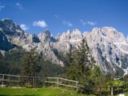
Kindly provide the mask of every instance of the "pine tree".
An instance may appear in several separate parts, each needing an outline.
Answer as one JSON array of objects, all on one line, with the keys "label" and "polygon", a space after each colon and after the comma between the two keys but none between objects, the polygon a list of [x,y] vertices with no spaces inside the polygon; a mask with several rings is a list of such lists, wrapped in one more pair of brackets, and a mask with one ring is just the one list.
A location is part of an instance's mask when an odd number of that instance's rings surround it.
[{"label": "pine tree", "polygon": [[75,50],[71,50],[70,58],[71,57],[69,64],[70,63],[68,67],[67,68],[67,76],[70,80],[71,79],[79,81],[80,85],[84,86],[79,89],[83,92],[84,92],[100,94],[101,93],[101,89],[103,85],[104,82],[101,80],[104,80],[104,77],[99,67],[100,66],[97,66],[95,61],[88,46],[86,39],[83,39],[79,47]]},{"label": "pine tree", "polygon": [[88,78],[90,69],[91,69],[95,62],[94,59],[91,54],[86,40],[84,39],[83,38],[82,42],[78,48],[79,49],[74,50],[73,54],[72,55],[72,59],[68,68],[67,73],[67,77],[71,79],[77,80],[82,84],[86,83],[85,82]]},{"label": "pine tree", "polygon": [[24,55],[23,62],[21,71],[21,75],[23,76],[27,76],[29,77],[24,79],[26,80],[23,79],[23,81],[28,82],[30,84],[32,84],[33,83],[32,78],[38,77],[38,73],[41,71],[41,67],[38,62],[39,62],[40,57],[39,56],[35,51],[35,49],[31,49],[30,52],[26,52],[25,57]]}]

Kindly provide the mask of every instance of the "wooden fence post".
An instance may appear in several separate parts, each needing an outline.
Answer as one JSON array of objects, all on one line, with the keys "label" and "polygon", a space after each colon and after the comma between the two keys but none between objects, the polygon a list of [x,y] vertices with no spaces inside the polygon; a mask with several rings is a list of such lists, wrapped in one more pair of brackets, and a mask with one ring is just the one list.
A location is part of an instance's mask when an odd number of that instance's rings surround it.
[{"label": "wooden fence post", "polygon": [[32,87],[34,87],[35,83],[34,85],[35,81],[34,83],[34,77],[31,79],[33,79],[32,82],[33,80]]},{"label": "wooden fence post", "polygon": [[111,91],[111,96],[113,96],[113,86],[110,87]]},{"label": "wooden fence post", "polygon": [[1,87],[4,87],[4,77],[5,77],[3,73],[2,79],[2,83]]},{"label": "wooden fence post", "polygon": [[77,92],[79,88],[78,87],[78,81],[76,81],[76,90]]},{"label": "wooden fence post", "polygon": [[59,87],[59,77],[57,77],[57,87]]}]

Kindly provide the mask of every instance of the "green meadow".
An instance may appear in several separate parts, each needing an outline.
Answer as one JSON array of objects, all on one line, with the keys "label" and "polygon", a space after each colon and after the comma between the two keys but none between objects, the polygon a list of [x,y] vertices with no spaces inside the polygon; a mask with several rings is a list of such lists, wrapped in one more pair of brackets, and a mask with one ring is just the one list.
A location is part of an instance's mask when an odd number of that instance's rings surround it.
[{"label": "green meadow", "polygon": [[[64,88],[61,88],[57,87],[59,88],[55,87],[49,87],[45,88],[0,88],[0,96],[88,96],[88,95],[85,95],[78,93],[74,90],[69,89],[71,90],[69,90]],[[89,96],[95,96],[93,95],[89,95]]]}]

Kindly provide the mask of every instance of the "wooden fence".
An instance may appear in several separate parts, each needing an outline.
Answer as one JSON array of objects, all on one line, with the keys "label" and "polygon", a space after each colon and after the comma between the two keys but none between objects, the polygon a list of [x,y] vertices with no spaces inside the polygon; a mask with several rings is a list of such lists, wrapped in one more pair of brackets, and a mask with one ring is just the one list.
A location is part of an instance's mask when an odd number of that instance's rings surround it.
[{"label": "wooden fence", "polygon": [[78,83],[80,82],[73,80],[71,80],[59,77],[47,77],[45,83],[48,84],[53,84],[57,86],[62,86],[76,89],[77,90],[78,90],[78,86],[79,88]]},{"label": "wooden fence", "polygon": [[37,84],[34,83],[38,80],[37,79],[39,80],[40,78],[39,77],[27,76],[16,75],[6,74],[0,74],[0,86],[3,87],[12,85],[13,86],[18,86],[22,85],[23,87],[23,85],[31,82],[32,87],[33,86]]},{"label": "wooden fence", "polygon": [[53,85],[53,84],[59,87],[60,86],[72,88],[77,90],[78,88],[78,81],[72,80],[67,79],[59,77],[48,77],[45,79],[39,77],[25,76],[18,75],[4,74],[0,74],[0,85],[1,87],[12,86],[25,86],[25,84],[30,83],[32,83],[30,84],[34,87],[36,84],[37,86],[37,82],[41,82],[45,84],[45,85],[48,84]]}]

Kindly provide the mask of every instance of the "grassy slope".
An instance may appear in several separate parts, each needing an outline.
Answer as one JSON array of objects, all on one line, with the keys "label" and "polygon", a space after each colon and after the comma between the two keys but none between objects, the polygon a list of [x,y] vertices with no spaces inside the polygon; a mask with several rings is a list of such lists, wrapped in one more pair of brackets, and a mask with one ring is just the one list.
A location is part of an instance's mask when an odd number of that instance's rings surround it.
[{"label": "grassy slope", "polygon": [[35,88],[37,89],[33,88],[34,89],[30,88],[16,88],[18,89],[14,88],[0,88],[0,96],[87,96],[85,95],[79,94],[75,91],[61,88],[48,87],[50,88]]}]

